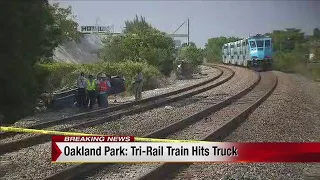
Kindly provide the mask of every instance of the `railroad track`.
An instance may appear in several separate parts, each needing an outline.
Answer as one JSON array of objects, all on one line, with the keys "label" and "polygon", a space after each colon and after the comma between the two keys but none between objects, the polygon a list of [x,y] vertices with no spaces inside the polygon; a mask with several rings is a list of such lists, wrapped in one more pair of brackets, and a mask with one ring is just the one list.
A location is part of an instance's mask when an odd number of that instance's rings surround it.
[{"label": "railroad track", "polygon": [[[173,91],[169,92],[143,99],[139,101],[128,102],[123,104],[118,105],[110,106],[107,108],[103,108],[87,112],[80,113],[66,117],[59,119],[36,124],[29,126],[23,128],[37,129],[41,129],[49,127],[55,125],[62,124],[69,121],[74,120],[78,120],[86,118],[89,118],[101,115],[104,115],[109,112],[113,112],[121,110],[132,107],[132,106],[141,105],[145,103],[153,102],[163,98],[169,97],[175,95],[194,89],[212,82],[216,80],[222,76],[224,72],[219,67],[215,66],[212,67],[216,69],[219,71],[219,74],[214,77],[200,83]],[[0,140],[8,137],[16,135],[21,133],[8,132],[2,133],[0,131]]]},{"label": "railroad track", "polygon": [[[169,138],[176,139],[187,136],[191,133],[191,129],[196,129],[202,128],[203,132],[192,137],[196,140],[213,141],[221,141],[225,138],[241,125],[252,112],[262,103],[270,96],[277,86],[278,80],[276,76],[269,72],[265,73],[261,73],[261,82],[250,92],[237,101],[239,103],[234,103],[224,111],[231,112],[227,117],[221,117],[219,113],[209,116],[210,120],[204,121],[189,127],[185,132],[181,132],[174,134],[170,135]],[[189,167],[192,164],[181,164],[183,163],[175,164],[163,163],[151,169],[136,179],[142,180],[151,179],[181,179],[190,170]],[[219,121],[219,125],[216,125],[213,131],[208,130],[208,128],[203,128],[213,123],[212,122]]]},{"label": "railroad track", "polygon": [[[94,112],[84,113],[75,117],[82,117],[81,119],[76,121],[74,116],[62,119],[36,125],[37,128],[47,127],[47,129],[52,130],[66,131],[83,129],[84,128],[97,125],[102,124],[109,121],[114,121],[121,118],[121,117],[135,114],[145,112],[152,109],[171,103],[187,98],[206,91],[218,86],[230,80],[234,76],[235,72],[229,68],[221,67],[216,67],[222,72],[216,77],[204,82],[182,89],[172,92],[153,97],[136,102],[129,103],[117,106],[111,107],[107,109],[98,110]],[[15,134],[7,135],[8,138],[1,140],[2,144],[0,144],[0,155],[8,153],[17,151],[21,149],[51,141],[51,135],[47,134],[36,135],[28,134]],[[93,115],[101,114],[105,114],[107,112],[109,113],[105,116],[96,118],[96,117],[87,119],[83,118]],[[222,74],[223,74],[227,77],[221,78]],[[226,75],[226,71],[228,71],[230,75]],[[214,81],[220,78],[219,82]],[[67,119],[71,122],[66,123]],[[125,108],[127,109],[121,109],[120,107]]]},{"label": "railroad track", "polygon": [[[209,140],[221,140],[229,134],[241,124],[246,118],[252,112],[271,94],[277,85],[277,77],[269,73],[258,74],[256,81],[251,85],[242,91],[231,97],[204,110],[161,129],[149,134],[143,137],[179,139]],[[138,177],[140,179],[165,179],[178,171],[172,171],[187,167],[189,165],[183,164],[171,164],[165,163],[163,164],[135,164],[131,165],[107,164],[82,164],[73,166],[48,177],[45,179],[86,179],[88,176],[101,173],[101,176],[96,176],[92,179],[104,179],[108,178],[115,179],[122,179]],[[228,112],[229,115],[223,117],[222,114]],[[123,175],[127,172],[131,172],[131,175]],[[214,131],[210,130],[215,126]]]}]

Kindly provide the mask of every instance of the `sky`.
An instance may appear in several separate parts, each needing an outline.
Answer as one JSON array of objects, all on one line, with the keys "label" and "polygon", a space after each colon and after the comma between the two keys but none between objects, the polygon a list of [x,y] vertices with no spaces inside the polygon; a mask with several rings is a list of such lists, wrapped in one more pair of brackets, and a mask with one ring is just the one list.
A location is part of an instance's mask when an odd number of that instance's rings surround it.
[{"label": "sky", "polygon": [[[308,34],[312,34],[313,29],[317,27],[320,28],[320,1],[315,0],[311,1],[304,0],[296,1],[273,0],[275,1],[258,0],[244,1],[240,0],[226,1],[219,0],[197,1],[174,1],[170,0],[162,1],[158,0],[148,1],[124,1],[120,0],[116,1],[106,0],[95,1],[83,0],[74,0],[70,1],[64,0],[52,0],[49,2],[57,2],[64,7],[68,5],[72,5],[73,14],[77,16],[76,19],[80,26],[95,25],[98,18],[98,22],[100,26],[114,25],[116,32],[120,32],[126,20],[133,20],[136,14],[140,16],[144,16],[147,22],[151,23],[152,26],[160,30],[169,33],[173,33],[188,17],[190,20],[190,41],[195,42],[197,46],[203,47],[209,38],[223,36],[235,36],[244,38],[252,34],[262,34],[276,30],[281,30],[287,28],[298,28]],[[184,24],[176,33],[187,34],[187,25]],[[187,38],[176,38],[185,42]]]}]

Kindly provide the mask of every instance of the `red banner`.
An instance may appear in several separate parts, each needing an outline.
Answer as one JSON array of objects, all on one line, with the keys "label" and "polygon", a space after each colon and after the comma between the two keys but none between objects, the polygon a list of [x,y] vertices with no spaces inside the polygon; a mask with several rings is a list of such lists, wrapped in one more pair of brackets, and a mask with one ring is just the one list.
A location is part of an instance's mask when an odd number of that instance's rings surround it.
[{"label": "red banner", "polygon": [[180,163],[189,162],[226,162],[230,163],[235,162],[251,163],[255,162],[259,163],[264,162],[320,162],[320,143],[251,143],[209,142],[199,143],[181,142],[176,143],[164,142],[160,143],[152,142],[133,142],[135,137],[129,136],[92,136],[89,138],[86,136],[81,137],[61,136],[54,136],[52,139],[52,161],[61,162],[93,162],[97,163],[110,162],[174,162]]},{"label": "red banner", "polygon": [[239,162],[320,162],[320,143],[234,143],[239,148],[238,153],[239,155],[234,160]]}]

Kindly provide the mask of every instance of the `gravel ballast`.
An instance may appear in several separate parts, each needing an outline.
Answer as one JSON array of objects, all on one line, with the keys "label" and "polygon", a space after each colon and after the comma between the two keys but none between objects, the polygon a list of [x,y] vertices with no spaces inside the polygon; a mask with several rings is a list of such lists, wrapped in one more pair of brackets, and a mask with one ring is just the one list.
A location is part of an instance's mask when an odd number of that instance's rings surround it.
[{"label": "gravel ballast", "polygon": [[[243,89],[248,86],[254,82],[254,73],[243,69],[237,68],[235,77],[229,81],[224,84],[213,89],[189,98],[176,102],[164,107],[157,108],[147,112],[130,116],[126,116],[117,121],[107,122],[101,125],[90,128],[84,129],[83,132],[92,133],[92,132],[99,133],[111,134],[128,135],[143,136],[170,124],[178,121],[204,109],[210,106],[222,101],[227,98],[233,95],[239,90]],[[241,80],[242,76],[243,77],[251,78],[252,79],[247,81]]]},{"label": "gravel ballast", "polygon": [[[37,145],[29,148],[25,148],[18,151],[6,154],[0,157],[0,161],[6,163],[6,170],[9,170],[4,177],[4,179],[20,179],[18,178],[27,179],[40,179],[59,170],[63,169],[72,165],[68,164],[68,165],[64,164],[51,164],[51,143],[45,143],[43,144]],[[188,80],[183,80],[184,84],[183,86],[178,86],[165,89],[162,93],[164,93],[175,90],[179,89],[179,88],[188,86],[205,81],[218,75],[220,71],[214,68],[204,67],[204,73],[208,73],[206,74],[210,75],[202,79],[192,79],[190,84],[187,84]],[[2,140],[2,142],[7,142],[7,140]],[[98,133],[100,131],[94,130]]]},{"label": "gravel ballast", "polygon": [[[224,140],[228,142],[320,142],[320,83],[311,81],[298,75],[291,74],[287,74],[275,71],[274,73],[278,76],[279,81],[278,86],[273,94],[257,109],[251,115],[239,128]],[[242,178],[251,179],[271,180],[298,179],[320,179],[320,165],[315,163],[249,163],[238,164],[226,163],[220,163],[218,164],[194,164],[180,173],[175,179],[226,179],[231,178],[238,179]]]},{"label": "gravel ballast", "polygon": [[[271,88],[268,88],[268,84],[272,84],[274,76],[269,73],[262,75],[261,83],[258,84],[253,90],[243,97],[230,105],[211,115],[206,118],[199,121],[193,124],[182,130],[172,134],[165,138],[172,139],[184,139],[201,140],[207,136],[211,132],[216,129],[223,124],[228,121],[253,103],[263,95]],[[108,166],[105,170],[100,172],[93,177],[89,177],[88,179],[124,179],[126,178],[121,178],[121,174],[125,174],[133,178],[137,178],[141,176],[147,172],[156,168],[161,164],[141,164],[132,166],[128,165],[124,165],[121,167],[121,171],[117,170],[117,173],[113,173],[107,174],[111,171]]]},{"label": "gravel ballast", "polygon": [[271,73],[261,73],[261,80],[257,86],[251,91],[247,94],[239,99],[228,106],[200,121],[194,124],[193,124],[179,132],[172,134],[167,137],[169,139],[184,139],[201,140],[220,127],[229,121],[247,108],[264,95],[268,91],[271,89],[271,85],[275,82],[275,76]]},{"label": "gravel ballast", "polygon": [[[76,125],[81,124],[81,123],[93,120],[100,119],[104,115],[100,115],[95,117],[89,118],[81,118],[77,120],[72,120],[68,122],[61,124],[54,125],[47,128],[44,129],[51,130],[58,130],[70,127]],[[24,138],[35,136],[37,136],[37,134],[33,134],[21,133],[22,134],[17,134],[11,137],[10,137],[3,139],[0,140],[0,143],[5,143],[18,140]],[[211,72],[210,78],[205,78],[205,80],[201,80],[199,83],[217,76],[219,71],[216,69],[215,69],[208,67],[204,67],[204,72],[209,73]],[[201,89],[203,87],[211,85],[209,84],[214,84],[218,81],[214,81],[204,86],[193,89],[176,95],[170,96],[170,98],[182,95],[182,94],[186,94],[197,89]],[[116,114],[120,112],[119,111],[116,111],[108,113],[108,115]],[[72,129],[69,131],[74,131],[78,132],[80,130],[76,129]],[[100,126],[102,125],[97,125],[98,128],[96,129],[101,129]],[[170,91],[165,91],[162,93],[167,93]],[[224,74],[224,76],[227,76],[227,74]],[[158,94],[153,94],[156,95],[160,95]],[[172,88],[171,91],[173,91]],[[224,78],[219,78],[222,79]]]},{"label": "gravel ballast", "polygon": [[[200,99],[200,100],[187,105],[181,107],[185,109],[178,108],[174,104],[172,111],[167,112],[166,115],[173,113],[167,120],[162,120],[159,122],[168,122],[162,126],[162,127],[178,121],[204,109],[217,103],[241,91],[252,84],[256,81],[257,77],[255,73],[245,69],[237,68],[233,68],[236,72],[235,78],[232,79],[228,82],[218,87],[211,90],[195,96],[196,97],[211,97],[208,99]],[[124,165],[107,167],[96,174],[92,176],[88,177],[88,179],[122,179],[135,178],[147,171],[153,169],[158,166],[157,162],[156,164],[148,164],[146,167],[146,164]],[[138,128],[135,133],[143,135],[148,134],[145,132],[152,132],[160,127],[154,129],[155,125],[150,125],[146,127],[147,123],[140,124],[140,122],[136,125],[131,123],[127,126],[134,126],[133,129]],[[165,111],[159,111],[157,116],[153,117],[156,123],[160,120],[164,115],[160,113]],[[188,137],[180,137],[177,139],[189,139],[192,137]],[[141,121],[144,121],[144,118],[141,117]],[[142,129],[146,128],[142,134]],[[129,131],[124,134],[128,135]],[[119,128],[123,131],[125,129]],[[152,118],[152,116],[149,117]]]},{"label": "gravel ballast", "polygon": [[[142,98],[146,98],[166,93],[173,91],[200,83],[216,76],[221,72],[215,68],[210,67],[206,66],[201,66],[202,72],[205,75],[195,75],[194,79],[180,80],[176,80],[166,87],[142,92]],[[66,108],[58,111],[52,112],[45,112],[36,114],[33,116],[27,117],[20,120],[16,122],[13,126],[18,127],[25,127],[33,125],[42,122],[54,120],[67,117],[76,114],[80,112],[78,108],[74,107],[70,108]],[[117,104],[132,101],[134,100],[134,96],[123,97],[117,96]],[[112,95],[109,99],[109,102],[112,106],[114,98]]]},{"label": "gravel ballast", "polygon": [[[209,102],[195,101],[190,105],[187,100],[174,103],[169,107],[162,107],[147,112],[132,116],[124,117],[118,121],[108,123],[92,128],[84,129],[84,132],[96,133],[99,132],[108,132],[108,134],[121,134],[140,135],[144,135],[159,128],[164,127],[171,123],[183,118],[181,112],[184,112],[183,116],[191,115],[191,114],[200,110],[207,106],[206,103],[212,102],[212,100],[220,101],[226,97],[224,96],[230,96],[239,89],[243,89],[249,85],[247,84],[252,84],[254,78],[252,78],[253,72],[240,68],[234,67],[236,72],[235,77],[228,82],[211,90],[196,96],[195,97],[202,99],[207,96],[213,99],[206,100]],[[5,161],[14,161],[13,168],[17,166],[5,175],[4,179],[11,179],[11,177],[24,177],[24,179],[40,179],[71,166],[70,164],[51,164],[50,160],[51,156],[51,143],[44,143],[46,144],[37,145],[30,148],[25,148],[16,152],[6,154],[0,158]],[[225,77],[221,77],[220,79]]]}]

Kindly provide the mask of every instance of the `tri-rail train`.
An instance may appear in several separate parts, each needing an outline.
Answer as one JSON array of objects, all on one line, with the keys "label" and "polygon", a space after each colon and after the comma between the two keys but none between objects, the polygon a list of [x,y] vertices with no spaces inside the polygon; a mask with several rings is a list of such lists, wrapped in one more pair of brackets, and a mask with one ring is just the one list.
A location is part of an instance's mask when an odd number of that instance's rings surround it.
[{"label": "tri-rail train", "polygon": [[222,50],[222,57],[223,63],[236,65],[248,67],[252,67],[264,70],[270,69],[272,66],[273,47],[272,46],[272,38],[268,36],[258,34],[242,40],[240,40],[235,42],[231,42],[223,45]]}]

